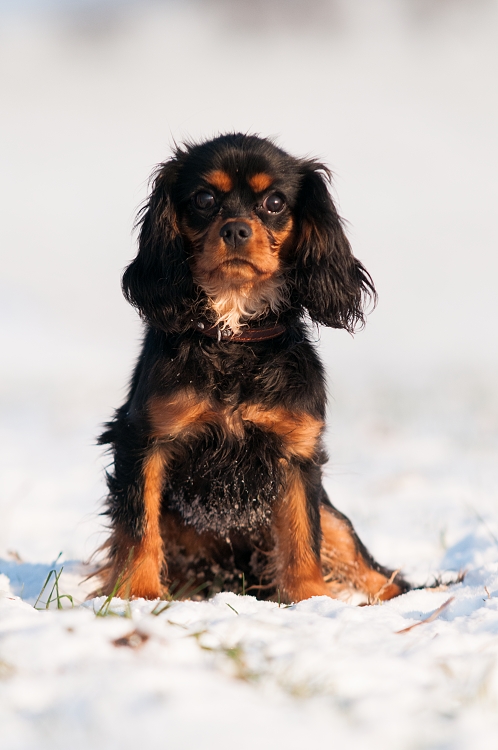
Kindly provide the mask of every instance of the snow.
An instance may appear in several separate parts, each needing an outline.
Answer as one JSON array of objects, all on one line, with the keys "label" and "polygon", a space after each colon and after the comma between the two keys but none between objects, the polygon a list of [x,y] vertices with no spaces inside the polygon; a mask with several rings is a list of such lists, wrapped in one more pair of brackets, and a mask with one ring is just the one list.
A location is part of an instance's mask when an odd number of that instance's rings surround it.
[{"label": "snow", "polygon": [[[422,620],[450,600],[450,591],[414,591],[381,606],[356,607],[321,596],[289,607],[223,592],[208,602],[173,602],[166,610],[154,616],[155,603],[137,599],[126,606],[119,600],[112,601],[110,611],[121,616],[95,616],[104,603],[103,597],[62,612],[36,610],[7,591],[0,598],[1,647],[0,714],[3,748],[66,747],[69,736],[72,747],[134,747],[139,743],[152,747],[191,748],[271,747],[278,742],[292,749],[325,741],[349,748],[492,748],[496,746],[498,685],[498,563],[492,563],[468,574],[465,582],[451,587],[452,600],[436,620],[424,624]],[[398,632],[415,623],[423,623],[405,633]]]},{"label": "snow", "polygon": [[[293,24],[278,0],[241,5],[231,2],[114,3],[123,13],[98,15],[95,4],[80,1],[78,14],[50,12],[16,19],[14,3],[0,26],[1,137],[0,242],[8,250],[1,263],[0,500],[0,747],[4,750],[119,748],[300,748],[320,743],[355,750],[487,750],[498,745],[498,473],[498,348],[491,343],[498,311],[496,194],[498,106],[496,80],[498,2],[426,4],[415,0],[317,1]],[[128,232],[152,166],[167,156],[172,138],[208,136],[230,128],[276,135],[293,154],[315,153],[334,168],[341,212],[348,218],[352,245],[375,279],[381,299],[365,330],[354,339],[339,331],[321,331],[318,343],[331,381],[325,485],[335,505],[349,516],[373,555],[422,587],[392,601],[367,608],[320,597],[288,607],[222,592],[209,602],[156,602],[91,599],[92,554],[106,536],[99,508],[105,491],[101,451],[94,445],[99,426],[122,400],[140,334],[135,313],[122,301],[118,277],[135,250]],[[61,568],[59,585],[63,610],[43,605]],[[448,585],[427,589],[439,577]],[[49,574],[49,585],[33,608]]]}]

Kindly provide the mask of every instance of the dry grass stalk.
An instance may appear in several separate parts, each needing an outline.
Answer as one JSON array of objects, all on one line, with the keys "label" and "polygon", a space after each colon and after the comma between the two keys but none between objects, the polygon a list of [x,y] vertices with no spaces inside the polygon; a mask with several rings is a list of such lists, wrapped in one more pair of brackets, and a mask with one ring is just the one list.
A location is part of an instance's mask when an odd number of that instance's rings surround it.
[{"label": "dry grass stalk", "polygon": [[441,613],[454,601],[455,597],[451,597],[445,602],[428,617],[408,627],[403,629],[395,632],[398,634],[406,633],[419,626],[425,624],[429,623],[433,621],[438,618]]}]

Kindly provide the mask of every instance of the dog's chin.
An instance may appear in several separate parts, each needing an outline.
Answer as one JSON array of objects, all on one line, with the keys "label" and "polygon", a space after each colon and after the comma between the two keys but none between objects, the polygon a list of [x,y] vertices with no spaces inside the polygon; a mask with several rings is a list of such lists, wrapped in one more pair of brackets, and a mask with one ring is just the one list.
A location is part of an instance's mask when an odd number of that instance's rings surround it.
[{"label": "dog's chin", "polygon": [[214,272],[212,276],[216,276],[229,287],[231,283],[235,286],[242,284],[261,281],[267,278],[270,274],[258,268],[250,261],[240,258],[235,258],[224,261]]},{"label": "dog's chin", "polygon": [[216,324],[223,328],[230,328],[235,334],[252,320],[260,318],[269,310],[276,312],[281,306],[283,299],[282,279],[275,274],[263,272],[247,261],[234,262],[230,261],[222,264],[207,276],[194,275],[194,279],[207,295],[210,308],[215,317]]}]

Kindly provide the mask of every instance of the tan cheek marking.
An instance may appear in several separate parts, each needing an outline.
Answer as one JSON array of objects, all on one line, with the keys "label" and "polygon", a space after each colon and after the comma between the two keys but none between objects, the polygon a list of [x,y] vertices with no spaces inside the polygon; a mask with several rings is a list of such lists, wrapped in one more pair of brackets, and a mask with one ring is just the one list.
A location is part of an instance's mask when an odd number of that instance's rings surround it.
[{"label": "tan cheek marking", "polygon": [[272,247],[269,234],[259,221],[252,221],[250,224],[253,231],[253,236],[248,246],[248,250],[252,261],[259,267],[266,270],[269,273],[275,273],[279,268],[280,263],[278,254],[272,251]]},{"label": "tan cheek marking", "polygon": [[323,578],[320,563],[313,552],[311,544],[311,535],[307,507],[307,501],[304,483],[297,468],[289,468],[287,477],[285,494],[275,514],[273,530],[276,542],[274,566],[276,570],[277,586],[282,588],[284,596],[290,601],[299,601],[317,595],[330,595]]},{"label": "tan cheek marking", "polygon": [[199,253],[194,256],[192,263],[192,271],[194,275],[194,280],[201,285],[208,280],[210,275],[218,265],[226,259],[226,252],[224,248],[224,244],[220,235],[220,230],[224,223],[223,219],[219,218],[211,223],[206,233]]},{"label": "tan cheek marking", "polygon": [[269,175],[265,173],[257,173],[249,178],[248,182],[253,191],[257,193],[261,192],[267,189],[273,182],[273,178]]},{"label": "tan cheek marking", "polygon": [[324,425],[323,422],[303,412],[292,412],[280,407],[269,410],[263,409],[258,405],[249,405],[242,408],[242,418],[255,424],[265,430],[275,433],[281,437],[287,450],[292,455],[310,459],[314,456],[317,443]]},{"label": "tan cheek marking", "polygon": [[208,183],[218,190],[222,192],[230,192],[233,188],[233,182],[231,177],[227,173],[222,170],[214,170],[204,176]]},{"label": "tan cheek marking", "polygon": [[280,252],[284,251],[284,253],[289,247],[293,237],[294,223],[292,217],[289,217],[287,224],[282,230],[272,233],[272,249]]}]

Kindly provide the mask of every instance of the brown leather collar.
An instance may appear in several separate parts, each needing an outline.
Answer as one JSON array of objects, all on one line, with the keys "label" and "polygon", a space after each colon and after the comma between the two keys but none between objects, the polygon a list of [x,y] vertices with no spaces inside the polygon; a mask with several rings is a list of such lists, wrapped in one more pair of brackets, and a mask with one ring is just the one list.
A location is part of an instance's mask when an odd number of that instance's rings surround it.
[{"label": "brown leather collar", "polygon": [[261,342],[276,338],[281,335],[286,331],[286,327],[282,324],[276,324],[270,327],[250,328],[246,328],[235,334],[230,328],[221,329],[219,326],[199,321],[197,324],[197,330],[207,336],[218,341],[251,342]]}]

